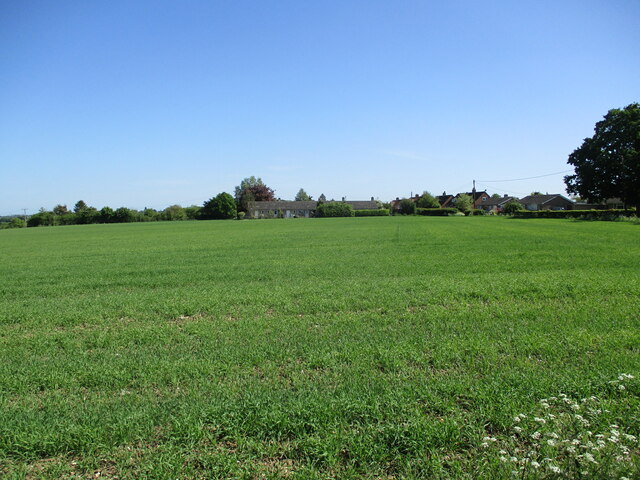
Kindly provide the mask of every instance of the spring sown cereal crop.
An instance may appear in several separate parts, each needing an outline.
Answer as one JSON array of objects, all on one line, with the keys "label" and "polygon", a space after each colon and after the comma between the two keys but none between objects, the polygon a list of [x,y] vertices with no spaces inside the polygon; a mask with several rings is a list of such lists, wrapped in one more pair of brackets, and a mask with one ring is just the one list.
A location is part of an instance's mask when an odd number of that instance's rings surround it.
[{"label": "spring sown cereal crop", "polygon": [[228,479],[577,478],[639,478],[640,385],[640,225],[627,222],[593,222],[551,219],[519,220],[489,217],[367,217],[359,218],[178,222],[0,230],[0,478]]}]

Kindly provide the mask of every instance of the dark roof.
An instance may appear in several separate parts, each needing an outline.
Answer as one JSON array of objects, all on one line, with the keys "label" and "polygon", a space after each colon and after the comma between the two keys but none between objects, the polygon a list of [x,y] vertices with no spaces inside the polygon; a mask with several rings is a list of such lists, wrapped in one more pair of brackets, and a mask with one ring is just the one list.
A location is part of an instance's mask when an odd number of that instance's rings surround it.
[{"label": "dark roof", "polygon": [[545,195],[530,195],[525,197],[520,200],[520,203],[525,204],[537,204],[542,205],[556,198],[559,198],[573,205],[573,202],[569,199],[560,194],[547,194]]},{"label": "dark roof", "polygon": [[518,198],[510,196],[504,197],[505,196],[497,198],[492,198],[490,197],[486,200],[479,203],[480,206],[499,206],[512,200],[519,201]]},{"label": "dark roof", "polygon": [[279,210],[283,209],[296,210],[315,210],[317,206],[317,201],[290,201],[278,200],[276,201],[269,201],[249,202],[248,207],[249,210],[253,210],[257,209],[262,210]]},{"label": "dark roof", "polygon": [[361,210],[378,209],[378,204],[374,201],[345,201],[346,204],[351,205],[354,210]]},{"label": "dark roof", "polygon": [[[268,201],[250,202],[248,206],[249,211],[257,209],[262,210],[315,210],[317,207],[317,201],[292,201],[278,200],[276,201]],[[374,201],[345,201],[344,203],[351,205],[354,210],[378,209],[378,204]]]},{"label": "dark roof", "polygon": [[456,196],[456,198],[463,194],[467,195],[472,198],[474,202],[483,196],[489,196],[487,192],[485,191],[476,191],[474,195],[474,192],[470,192],[458,193]]},{"label": "dark roof", "polygon": [[437,200],[443,208],[447,206],[453,199],[454,197],[453,195],[445,194],[446,195],[441,195],[436,197]]}]

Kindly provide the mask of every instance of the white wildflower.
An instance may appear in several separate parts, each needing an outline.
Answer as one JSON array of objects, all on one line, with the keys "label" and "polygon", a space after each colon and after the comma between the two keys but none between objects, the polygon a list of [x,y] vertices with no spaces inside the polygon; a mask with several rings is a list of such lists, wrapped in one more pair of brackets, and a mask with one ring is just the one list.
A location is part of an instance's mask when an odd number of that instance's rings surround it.
[{"label": "white wildflower", "polygon": [[621,391],[626,390],[626,387],[625,386],[621,384],[622,385],[618,385],[618,389]]},{"label": "white wildflower", "polygon": [[535,421],[541,424],[545,424],[546,422],[547,421],[542,418],[538,417],[534,417],[534,421]]},{"label": "white wildflower", "polygon": [[561,473],[561,469],[557,466],[553,465],[548,465],[548,467],[552,472],[557,473]]},{"label": "white wildflower", "polygon": [[585,453],[584,456],[584,458],[588,461],[593,463],[596,464],[598,463],[595,459],[592,454],[588,453]]},{"label": "white wildflower", "polygon": [[510,461],[512,462],[516,462],[518,461],[517,457],[512,456],[511,458],[510,456]]},{"label": "white wildflower", "polygon": [[557,442],[553,439],[549,439],[548,441],[547,439],[547,444],[550,446],[555,446]]},{"label": "white wildflower", "polygon": [[540,467],[540,463],[539,463],[536,461],[532,461],[530,465],[534,468],[536,468],[536,469]]},{"label": "white wildflower", "polygon": [[636,437],[632,435],[626,434],[624,434],[624,437],[628,440],[632,442],[634,442],[636,441]]},{"label": "white wildflower", "polygon": [[488,447],[488,443],[487,442],[483,442],[481,445],[482,448],[486,448]]},{"label": "white wildflower", "polygon": [[541,435],[540,432],[537,431],[532,434],[531,435],[532,438],[536,440],[540,439]]},{"label": "white wildflower", "polygon": [[518,433],[521,433],[522,432],[522,428],[517,426],[513,427],[513,430]]}]

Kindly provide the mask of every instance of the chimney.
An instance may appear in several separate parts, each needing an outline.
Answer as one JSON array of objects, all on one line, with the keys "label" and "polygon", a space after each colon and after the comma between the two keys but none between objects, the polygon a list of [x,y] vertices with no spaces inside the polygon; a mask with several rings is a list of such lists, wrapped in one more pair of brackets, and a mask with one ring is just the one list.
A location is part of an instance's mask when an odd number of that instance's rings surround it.
[{"label": "chimney", "polygon": [[372,195],[371,200],[372,201],[374,201],[374,197]]},{"label": "chimney", "polygon": [[396,197],[396,201],[399,201],[399,197]]},{"label": "chimney", "polygon": [[508,194],[504,194],[503,197],[504,198],[508,198]]},{"label": "chimney", "polygon": [[342,198],[342,202],[345,202],[346,197],[343,196]]}]

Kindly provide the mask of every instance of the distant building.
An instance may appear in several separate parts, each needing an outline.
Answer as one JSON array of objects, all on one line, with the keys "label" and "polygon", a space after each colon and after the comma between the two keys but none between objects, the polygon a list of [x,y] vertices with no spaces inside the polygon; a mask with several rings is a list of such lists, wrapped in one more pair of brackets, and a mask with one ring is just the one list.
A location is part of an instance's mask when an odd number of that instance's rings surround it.
[{"label": "distant building", "polygon": [[[307,218],[314,217],[317,209],[318,202],[314,201],[293,201],[278,200],[274,201],[269,201],[249,202],[247,209],[247,218]],[[342,202],[348,204],[355,210],[373,210],[379,208],[377,203],[372,196],[369,201],[347,201],[343,196]]]},{"label": "distant building", "polygon": [[530,195],[521,199],[520,202],[526,210],[534,211],[541,210],[570,210],[574,209],[574,202],[560,194],[547,194],[545,195]]},{"label": "distant building", "polygon": [[518,198],[504,194],[503,197],[493,198],[489,197],[479,203],[477,208],[486,211],[492,211],[500,213],[503,209],[505,204],[511,201],[520,201]]}]

